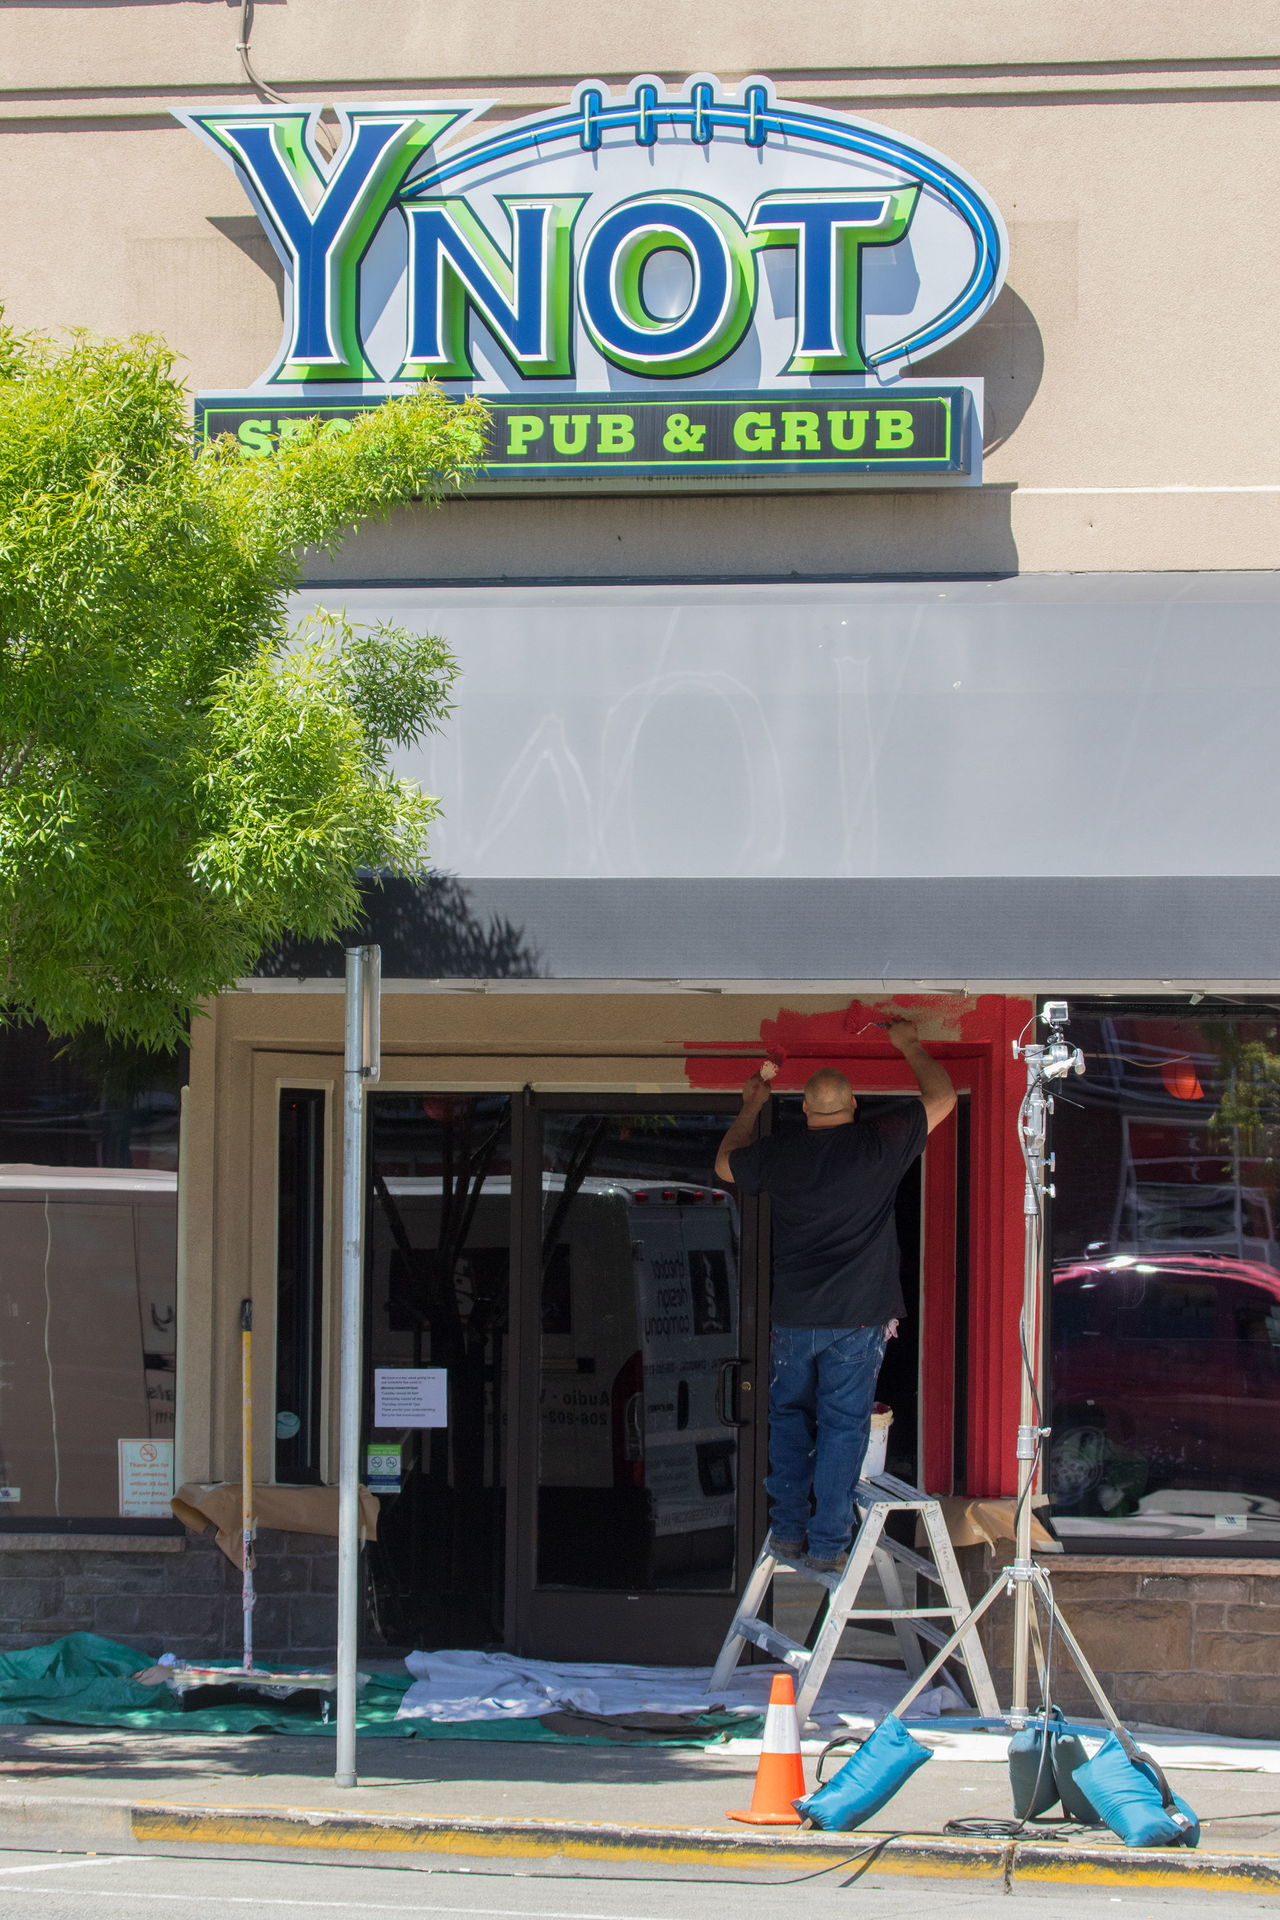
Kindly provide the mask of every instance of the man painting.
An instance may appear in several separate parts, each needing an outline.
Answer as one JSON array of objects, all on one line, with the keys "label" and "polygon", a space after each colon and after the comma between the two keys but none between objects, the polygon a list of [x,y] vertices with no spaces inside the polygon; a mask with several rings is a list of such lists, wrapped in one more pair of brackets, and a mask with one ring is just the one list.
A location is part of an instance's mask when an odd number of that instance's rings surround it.
[{"label": "man painting", "polygon": [[723,1138],[716,1159],[717,1174],[747,1194],[769,1195],[774,1243],[770,1395],[770,1541],[779,1556],[823,1573],[838,1573],[844,1566],[853,1530],[855,1489],[868,1440],[877,1377],[889,1332],[903,1312],[894,1211],[898,1183],[923,1150],[927,1135],[953,1111],[957,1097],[947,1072],[923,1049],[914,1022],[899,1018],[888,1023],[888,1037],[912,1067],[922,1101],[861,1121],[850,1083],[842,1073],[826,1067],[813,1075],[804,1088],[805,1128],[752,1141],[756,1118],[770,1096],[769,1084],[758,1072],[744,1087],[742,1110]]}]

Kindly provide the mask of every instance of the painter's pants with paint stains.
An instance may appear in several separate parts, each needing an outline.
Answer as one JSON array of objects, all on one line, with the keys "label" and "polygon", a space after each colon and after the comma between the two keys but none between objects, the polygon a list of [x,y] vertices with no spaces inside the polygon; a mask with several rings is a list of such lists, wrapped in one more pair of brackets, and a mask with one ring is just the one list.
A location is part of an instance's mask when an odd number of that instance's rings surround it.
[{"label": "painter's pants with paint stains", "polygon": [[886,1344],[885,1326],[857,1328],[774,1328],[771,1337],[769,1472],[766,1482],[772,1532],[780,1541],[807,1541],[811,1558],[833,1560],[849,1548],[854,1520],[854,1493],[869,1440],[876,1384]]}]

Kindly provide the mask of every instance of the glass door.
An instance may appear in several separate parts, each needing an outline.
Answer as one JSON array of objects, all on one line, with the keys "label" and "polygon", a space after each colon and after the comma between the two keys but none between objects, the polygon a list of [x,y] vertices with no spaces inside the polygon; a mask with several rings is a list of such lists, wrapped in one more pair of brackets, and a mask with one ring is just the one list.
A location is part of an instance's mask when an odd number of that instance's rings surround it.
[{"label": "glass door", "polygon": [[[395,1091],[382,1086],[369,1096],[369,1174],[366,1246],[366,1328],[365,1479],[380,1498],[379,1534],[369,1553],[370,1638],[377,1647],[497,1646],[503,1641],[506,1427],[512,1200],[512,1098],[506,1094]],[[443,1425],[404,1427],[378,1418],[376,1383],[381,1369],[439,1369],[447,1382]]]},{"label": "glass door", "polygon": [[714,1657],[754,1550],[761,1471],[755,1404],[763,1398],[755,1218],[714,1175],[714,1155],[737,1100],[575,1096],[537,1097],[526,1132],[524,1244],[537,1302],[537,1326],[524,1348],[522,1479],[526,1483],[515,1628],[519,1650],[546,1657],[697,1663]]}]

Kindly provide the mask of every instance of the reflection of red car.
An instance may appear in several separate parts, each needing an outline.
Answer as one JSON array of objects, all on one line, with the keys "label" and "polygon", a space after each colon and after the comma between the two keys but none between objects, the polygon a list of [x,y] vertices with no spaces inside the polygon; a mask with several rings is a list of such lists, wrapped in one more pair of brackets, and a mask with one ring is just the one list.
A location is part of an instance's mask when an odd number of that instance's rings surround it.
[{"label": "reflection of red car", "polygon": [[1203,1254],[1117,1254],[1058,1266],[1054,1271],[1052,1307],[1052,1475],[1055,1508],[1070,1514],[1120,1514],[1133,1511],[1145,1496],[1170,1488],[1255,1494],[1273,1500],[1280,1492],[1280,1271],[1257,1262]]}]

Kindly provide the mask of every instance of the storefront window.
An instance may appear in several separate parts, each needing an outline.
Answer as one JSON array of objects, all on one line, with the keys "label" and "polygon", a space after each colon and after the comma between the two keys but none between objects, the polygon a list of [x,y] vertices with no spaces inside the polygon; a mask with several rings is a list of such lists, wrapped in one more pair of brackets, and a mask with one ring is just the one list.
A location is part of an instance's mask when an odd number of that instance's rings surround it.
[{"label": "storefront window", "polygon": [[163,1519],[166,1515],[175,1413],[177,1187],[179,1095],[186,1060],[52,1041],[39,1027],[0,1031],[0,1513],[0,1525],[23,1527],[34,1522]]},{"label": "storefront window", "polygon": [[325,1094],[321,1089],[282,1089],[279,1106],[277,1251],[275,1475],[280,1482],[320,1484],[322,1476],[325,1165]]},{"label": "storefront window", "polygon": [[1054,1522],[1063,1539],[1111,1538],[1230,1552],[1243,1545],[1280,1547],[1280,1021],[1267,1010],[1199,1015],[1075,1008],[1070,1037],[1086,1052],[1087,1075],[1058,1095],[1055,1118],[1056,1173],[1050,1323],[1052,1406],[1051,1476]]}]

